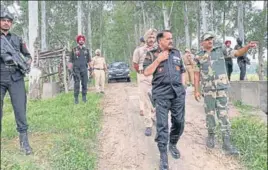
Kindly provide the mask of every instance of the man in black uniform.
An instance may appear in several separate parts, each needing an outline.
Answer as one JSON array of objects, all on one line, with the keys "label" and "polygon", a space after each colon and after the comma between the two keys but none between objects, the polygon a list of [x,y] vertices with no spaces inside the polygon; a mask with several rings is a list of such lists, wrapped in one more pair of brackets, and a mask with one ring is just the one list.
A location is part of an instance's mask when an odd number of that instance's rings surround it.
[{"label": "man in black uniform", "polygon": [[72,53],[70,59],[70,64],[69,68],[72,69],[73,74],[74,78],[74,92],[75,104],[78,104],[78,99],[80,87],[80,82],[81,80],[82,88],[82,98],[83,102],[86,102],[87,87],[88,79],[88,68],[91,61],[91,59],[89,51],[84,45],[85,41],[85,37],[82,35],[78,35],[76,39],[78,46],[72,49]]},{"label": "man in black uniform", "polygon": [[[237,62],[240,69],[240,80],[244,80],[246,73],[246,66],[247,64],[250,65],[250,60],[246,55],[245,53],[243,56],[241,56],[237,57]],[[238,37],[237,39],[237,45],[235,46],[235,50],[238,50],[242,48],[243,46],[242,47],[242,42]]]},{"label": "man in black uniform", "polygon": [[[152,96],[156,110],[156,118],[157,126],[156,124],[157,134],[155,140],[158,144],[158,148],[160,152],[160,169],[163,170],[168,169],[168,165],[167,146],[169,139],[169,149],[173,158],[177,159],[180,158],[180,153],[176,146],[177,143],[184,130],[185,114],[185,88],[184,90],[185,81],[184,79],[185,67],[179,50],[173,48],[172,34],[169,30],[165,30],[157,34],[157,39],[158,47],[148,52],[145,57],[144,64],[144,68],[146,68],[144,72],[145,76],[153,75],[152,86]],[[168,127],[168,112],[171,111],[171,120],[172,124],[170,134],[168,135],[169,128]]]},{"label": "man in black uniform", "polygon": [[231,42],[232,41],[229,40],[225,41],[225,45],[223,49],[223,53],[225,58],[225,61],[226,69],[229,82],[231,78],[231,74],[233,70],[233,64],[232,57],[230,57],[231,53],[231,52],[233,49],[231,47]]},{"label": "man in black uniform", "polygon": [[[6,53],[5,46],[1,49],[0,64],[0,93],[1,97],[0,122],[0,130],[2,130],[2,122],[3,110],[4,98],[7,91],[8,91],[10,96],[13,107],[14,112],[17,126],[17,130],[19,133],[19,139],[21,150],[27,155],[31,154],[32,150],[29,144],[27,132],[28,126],[26,116],[26,105],[27,99],[24,79],[24,75],[13,62],[6,62],[6,57],[11,54]],[[1,18],[0,16],[1,22],[1,45],[5,44],[3,40],[5,37],[14,49],[19,53],[23,54],[28,65],[28,67],[31,63],[31,57],[29,52],[26,46],[25,42],[23,42],[22,38],[9,31],[12,25],[13,20],[13,16],[6,10],[1,10]]]}]

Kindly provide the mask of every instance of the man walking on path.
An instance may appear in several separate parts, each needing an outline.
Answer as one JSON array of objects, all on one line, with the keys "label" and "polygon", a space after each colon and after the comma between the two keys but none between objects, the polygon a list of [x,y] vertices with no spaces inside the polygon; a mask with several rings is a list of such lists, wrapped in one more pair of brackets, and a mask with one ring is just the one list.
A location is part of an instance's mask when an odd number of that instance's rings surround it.
[{"label": "man walking on path", "polygon": [[136,48],[133,55],[133,65],[135,69],[137,72],[138,85],[140,100],[140,115],[144,115],[145,119],[145,127],[146,125],[145,131],[145,135],[147,136],[151,136],[152,132],[152,128],[154,119],[154,109],[150,100],[148,93],[151,93],[152,85],[152,76],[148,76],[148,77],[144,76],[144,72],[143,63],[146,52],[152,49],[153,49],[155,43],[156,35],[156,30],[154,29],[150,29],[145,33],[144,38],[146,45]]}]

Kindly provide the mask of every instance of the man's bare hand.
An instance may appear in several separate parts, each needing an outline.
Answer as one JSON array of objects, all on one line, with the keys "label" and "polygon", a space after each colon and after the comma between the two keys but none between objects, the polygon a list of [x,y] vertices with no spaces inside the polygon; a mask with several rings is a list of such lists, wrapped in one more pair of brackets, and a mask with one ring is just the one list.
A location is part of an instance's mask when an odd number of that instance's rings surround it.
[{"label": "man's bare hand", "polygon": [[199,92],[197,91],[196,90],[194,94],[195,96],[195,100],[199,102],[201,100],[201,96]]},{"label": "man's bare hand", "polygon": [[257,46],[257,41],[252,41],[250,42],[246,45],[250,48],[256,48]]},{"label": "man's bare hand", "polygon": [[160,53],[157,58],[157,61],[160,63],[163,61],[167,60],[169,55],[169,51],[164,51]]}]

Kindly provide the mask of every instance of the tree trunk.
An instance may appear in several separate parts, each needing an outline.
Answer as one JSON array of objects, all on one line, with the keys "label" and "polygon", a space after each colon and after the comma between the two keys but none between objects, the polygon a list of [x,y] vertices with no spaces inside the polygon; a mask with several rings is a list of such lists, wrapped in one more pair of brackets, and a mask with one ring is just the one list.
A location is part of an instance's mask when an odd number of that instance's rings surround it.
[{"label": "tree trunk", "polygon": [[38,10],[38,1],[28,1],[28,8],[29,16],[28,14],[29,20],[29,26],[28,30],[32,30],[30,31],[29,32],[29,52],[30,52],[33,59],[31,67],[31,71],[29,74],[29,98],[32,99],[39,99],[40,97],[41,89],[40,82],[41,73],[42,73],[39,68],[34,67],[35,59],[35,55],[39,56],[38,55]]},{"label": "tree trunk", "polygon": [[143,32],[147,31],[146,30],[146,21],[145,16],[146,18],[144,8],[144,2],[141,1],[141,3],[140,1],[142,9],[143,23]]},{"label": "tree trunk", "polygon": [[197,49],[199,52],[200,48],[200,44],[199,46],[200,42],[200,33],[201,35],[200,30],[200,3],[201,2],[197,1],[196,13],[197,15],[196,24],[197,30],[196,28],[197,34]]},{"label": "tree trunk", "polygon": [[[211,13],[211,29],[214,33],[215,30],[214,29],[214,1],[210,1]],[[215,32],[216,34],[218,33],[216,32]]]},{"label": "tree trunk", "polygon": [[184,20],[185,30],[186,44],[185,43],[186,47],[186,48],[190,49],[191,47],[190,41],[189,28],[188,14],[187,5],[187,1],[185,1],[184,4]]},{"label": "tree trunk", "polygon": [[101,9],[100,14],[100,33],[101,31],[100,37],[100,41],[99,39],[100,43],[100,48],[102,52],[104,50],[102,49],[103,47],[103,43],[102,38],[103,40],[102,32],[103,18],[103,11],[102,10],[104,9]]},{"label": "tree trunk", "polygon": [[259,80],[264,80],[264,66],[263,51],[263,47],[262,43],[259,43],[258,48],[258,57],[259,65],[258,74]]},{"label": "tree trunk", "polygon": [[162,10],[164,21],[164,26],[165,30],[170,30],[169,20],[167,8],[162,0]]},{"label": "tree trunk", "polygon": [[46,35],[46,3],[45,1],[41,1],[41,17],[42,15],[41,19],[42,23],[41,24],[41,51],[43,51],[47,50]]},{"label": "tree trunk", "polygon": [[88,20],[88,29],[87,34],[88,32],[88,36],[87,40],[88,38],[88,44],[91,58],[92,56],[92,35],[91,20],[91,13],[92,5],[91,3],[93,2],[89,1],[88,2],[88,18],[87,16]]},{"label": "tree trunk", "polygon": [[136,47],[139,43],[139,39],[137,27],[137,26],[136,22],[134,26],[135,32],[135,41]]},{"label": "tree trunk", "polygon": [[238,4],[238,15],[237,20],[238,18],[237,22],[238,20],[238,34],[240,35],[238,35],[240,39],[241,39],[243,44],[244,44],[244,24],[243,26],[244,22],[244,16],[243,18],[244,14],[243,16],[244,3],[243,1],[239,1],[237,2]]},{"label": "tree trunk", "polygon": [[29,38],[29,49],[30,53],[34,60],[34,44],[38,36],[38,26],[39,28],[38,21],[38,1],[28,1],[28,6],[29,28],[28,30],[32,30],[28,32]]},{"label": "tree trunk", "polygon": [[206,10],[207,12],[206,6],[206,2],[205,1],[201,1],[201,9],[202,15],[201,13],[202,21],[202,32],[204,33],[208,31],[207,26],[207,17]]},{"label": "tree trunk", "polygon": [[226,8],[224,4],[224,6],[223,9],[224,7],[223,12],[223,30],[222,34],[223,42],[225,42],[226,26],[225,28],[226,13]]},{"label": "tree trunk", "polygon": [[81,1],[77,1],[77,16],[78,20],[77,18],[78,22],[78,35],[81,34],[82,34],[82,7],[81,9],[82,2]]}]

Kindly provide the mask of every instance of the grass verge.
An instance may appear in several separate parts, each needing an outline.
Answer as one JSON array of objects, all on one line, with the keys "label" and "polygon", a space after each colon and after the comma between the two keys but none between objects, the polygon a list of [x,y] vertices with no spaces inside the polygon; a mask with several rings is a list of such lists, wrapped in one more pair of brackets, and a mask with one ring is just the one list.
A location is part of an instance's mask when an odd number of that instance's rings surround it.
[{"label": "grass verge", "polygon": [[71,169],[95,169],[96,167],[97,156],[96,151],[96,136],[100,129],[100,121],[101,115],[100,102],[101,96],[96,94],[88,94],[88,103],[83,103],[80,98],[80,102],[77,106],[73,104],[73,93],[66,94],[61,94],[52,99],[37,101],[29,101],[27,109],[27,113],[29,128],[29,133],[30,143],[35,154],[29,156],[25,156],[19,152],[19,147],[13,111],[10,102],[8,98],[5,99],[2,136],[1,151],[1,169],[29,170],[42,169],[64,170]]},{"label": "grass verge", "polygon": [[135,71],[131,71],[130,73],[131,81],[133,82],[137,82],[137,72]]},{"label": "grass verge", "polygon": [[241,154],[240,159],[247,168],[251,170],[263,170],[267,169],[267,126],[258,116],[254,116],[254,114],[249,114],[250,112],[254,112],[255,109],[252,107],[244,104],[240,102],[236,102],[234,105],[237,107],[241,114],[241,116],[231,119],[232,127],[232,137],[235,145],[239,150]]}]

